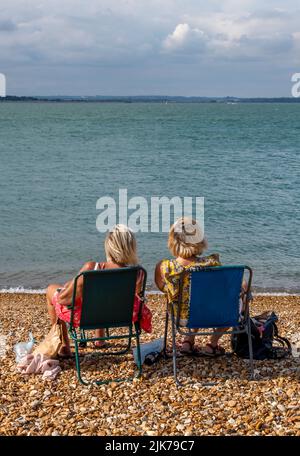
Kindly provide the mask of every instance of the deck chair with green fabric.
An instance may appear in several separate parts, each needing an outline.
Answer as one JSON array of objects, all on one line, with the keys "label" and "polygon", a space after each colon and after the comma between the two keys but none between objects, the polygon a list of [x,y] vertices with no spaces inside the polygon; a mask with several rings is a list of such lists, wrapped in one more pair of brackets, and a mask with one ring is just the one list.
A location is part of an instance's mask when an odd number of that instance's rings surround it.
[{"label": "deck chair with green fabric", "polygon": [[[218,328],[233,328],[221,334],[227,334],[240,333],[244,332],[248,334],[248,339],[250,359],[250,371],[252,379],[254,374],[253,365],[253,356],[250,323],[249,304],[251,297],[252,269],[247,266],[218,266],[214,267],[196,267],[185,270],[180,277],[179,297],[176,303],[168,303],[167,305],[164,340],[164,352],[167,358],[167,342],[169,318],[171,318],[173,370],[176,384],[180,385],[177,374],[176,333],[184,336],[211,335],[214,330],[216,333]],[[189,275],[189,317],[185,327],[180,320],[182,305],[182,293],[185,273]],[[245,271],[248,271],[247,276],[247,287],[245,291],[245,298],[241,309],[241,298],[240,298]]]},{"label": "deck chair with green fabric", "polygon": [[[97,380],[93,382],[99,385],[109,383],[113,381],[118,382],[127,380],[131,380],[136,376],[141,376],[142,370],[139,336],[141,332],[140,325],[141,312],[145,297],[145,290],[147,275],[146,270],[140,266],[134,266],[121,268],[92,271],[85,271],[75,277],[74,288],[71,310],[71,320],[68,328],[71,339],[74,341],[75,349],[75,357],[78,379],[82,384],[87,385],[90,383],[82,378],[79,353],[79,348],[91,342],[123,339],[127,339],[127,344],[125,348],[119,351],[107,350],[104,352],[97,349],[97,354],[102,355],[123,355],[129,352],[131,348],[132,339],[135,339],[137,350],[137,364],[138,370],[134,376],[126,378],[119,378],[104,380]],[[83,277],[82,298],[82,310],[79,328],[75,328],[73,324],[73,318],[76,299],[77,282],[81,276]],[[141,304],[137,322],[132,322],[137,280],[142,271],[143,275],[141,289],[139,293]],[[99,338],[86,336],[86,331],[98,329],[106,329],[105,336]],[[126,329],[126,334],[110,335],[109,328],[121,329],[120,328]]]}]

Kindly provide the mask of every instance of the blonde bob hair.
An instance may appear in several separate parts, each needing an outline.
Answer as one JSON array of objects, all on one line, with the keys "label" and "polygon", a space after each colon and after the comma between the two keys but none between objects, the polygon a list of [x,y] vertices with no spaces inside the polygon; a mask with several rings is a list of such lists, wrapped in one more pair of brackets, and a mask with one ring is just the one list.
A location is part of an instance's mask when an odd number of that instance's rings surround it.
[{"label": "blonde bob hair", "polygon": [[174,257],[179,257],[187,259],[193,256],[200,255],[207,247],[207,242],[205,238],[202,230],[199,225],[194,219],[187,217],[181,217],[172,225],[170,229],[168,243],[168,247],[170,251]]},{"label": "blonde bob hair", "polygon": [[119,265],[134,265],[138,264],[136,240],[134,234],[130,228],[122,224],[118,224],[113,227],[108,233],[106,237],[104,245],[106,254],[107,260],[110,260]]}]

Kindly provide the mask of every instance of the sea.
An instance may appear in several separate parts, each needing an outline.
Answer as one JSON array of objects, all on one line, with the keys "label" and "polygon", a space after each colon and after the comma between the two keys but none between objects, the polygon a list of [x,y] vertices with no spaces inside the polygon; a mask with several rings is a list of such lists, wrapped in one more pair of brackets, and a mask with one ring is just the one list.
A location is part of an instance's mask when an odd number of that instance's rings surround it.
[{"label": "sea", "polygon": [[[98,198],[109,197],[118,203],[119,189],[127,189],[128,198],[142,197],[149,201],[153,197],[181,197],[204,198],[204,213],[205,235],[208,241],[208,253],[219,253],[223,264],[247,264],[254,270],[254,290],[259,293],[298,294],[300,290],[300,210],[300,104],[265,103],[139,103],[51,102],[0,102],[0,290],[39,292],[52,282],[62,283],[72,278],[87,260],[104,261],[103,243],[105,235],[97,230],[96,221],[99,215]],[[148,289],[155,289],[153,275],[155,265],[160,259],[170,257],[167,247],[167,232],[148,232],[136,233],[140,263],[148,270]]]}]

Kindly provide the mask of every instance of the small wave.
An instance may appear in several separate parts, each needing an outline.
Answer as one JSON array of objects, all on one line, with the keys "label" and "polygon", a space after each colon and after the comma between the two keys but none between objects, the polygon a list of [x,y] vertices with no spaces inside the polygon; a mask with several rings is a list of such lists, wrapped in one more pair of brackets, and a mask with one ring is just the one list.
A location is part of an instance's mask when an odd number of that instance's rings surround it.
[{"label": "small wave", "polygon": [[[33,289],[27,288],[20,286],[21,287],[16,287],[4,288],[0,289],[0,293],[5,294],[3,293],[16,294],[45,294],[46,290],[47,289]],[[283,292],[285,291],[279,292],[273,291],[264,292],[258,291],[260,292],[253,292],[254,297],[255,296],[276,296],[280,297],[289,296],[300,296],[300,292]],[[164,294],[160,291],[155,289],[149,289],[146,291],[146,295],[162,295]]]},{"label": "small wave", "polygon": [[4,288],[0,289],[0,293],[21,294],[43,294],[47,291],[44,289],[31,289],[20,286],[21,287],[16,287]]},{"label": "small wave", "polygon": [[[19,294],[45,294],[46,290],[47,289],[32,289],[23,287],[19,286],[21,287],[16,287],[4,288],[0,289],[0,293]],[[147,289],[146,294],[151,295],[163,295],[162,291],[156,290],[148,290]]]},{"label": "small wave", "polygon": [[299,296],[300,294],[299,292],[254,292],[253,295],[256,296]]},{"label": "small wave", "polygon": [[152,289],[148,289],[147,291],[146,289],[146,295],[163,295],[163,293],[159,290]]},{"label": "small wave", "polygon": [[[271,292],[253,292],[252,294],[255,296],[300,296],[300,292],[279,292],[273,291],[275,292],[269,291]],[[146,291],[146,294],[151,295],[163,295],[163,293],[161,291],[153,289],[150,289]]]}]

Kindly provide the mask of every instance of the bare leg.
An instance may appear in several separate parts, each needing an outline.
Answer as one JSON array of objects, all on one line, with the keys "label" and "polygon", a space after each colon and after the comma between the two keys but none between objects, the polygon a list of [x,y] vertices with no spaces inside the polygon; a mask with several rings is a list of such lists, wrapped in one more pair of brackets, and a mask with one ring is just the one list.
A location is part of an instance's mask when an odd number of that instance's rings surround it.
[{"label": "bare leg", "polygon": [[[193,349],[195,341],[195,336],[185,336],[182,342],[181,348],[181,352],[186,353],[193,351]],[[192,332],[196,332],[199,330],[197,329],[192,329]]]},{"label": "bare leg", "polygon": [[[58,284],[50,284],[47,288],[46,294],[47,304],[48,313],[50,318],[51,326],[56,323],[57,319],[57,315],[56,314],[55,309],[52,304],[52,299],[54,294],[57,290],[58,288],[62,288],[62,286]],[[59,354],[67,356],[71,354],[71,350],[70,345],[67,328],[65,322],[61,321],[61,326],[63,337],[63,344],[60,350]]]},{"label": "bare leg", "polygon": [[224,348],[219,346],[218,343],[220,339],[223,335],[229,328],[216,328],[214,332],[210,337],[210,342],[203,348],[204,353],[211,354],[220,354],[225,353],[225,352]]},{"label": "bare leg", "polygon": [[216,346],[218,345],[218,342],[225,332],[231,328],[218,328],[212,335],[210,338],[210,344],[215,347]]},{"label": "bare leg", "polygon": [[57,289],[62,287],[61,285],[57,284],[50,284],[47,288],[46,292],[47,306],[48,313],[50,318],[51,326],[56,322],[57,318],[55,310],[52,304],[52,300],[53,296],[57,290]]},{"label": "bare leg", "polygon": [[65,322],[61,320],[60,319],[63,338],[63,344],[59,352],[59,355],[68,356],[72,354],[69,340],[67,327]]},{"label": "bare leg", "polygon": [[[97,329],[95,332],[95,337],[97,338],[104,337],[105,333],[104,329]],[[104,346],[105,345],[105,341],[102,341],[98,340],[100,341],[95,341],[94,344],[96,347],[100,348]]]}]

